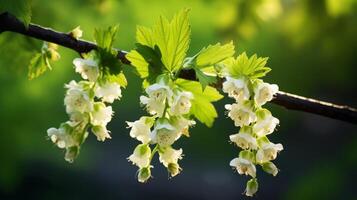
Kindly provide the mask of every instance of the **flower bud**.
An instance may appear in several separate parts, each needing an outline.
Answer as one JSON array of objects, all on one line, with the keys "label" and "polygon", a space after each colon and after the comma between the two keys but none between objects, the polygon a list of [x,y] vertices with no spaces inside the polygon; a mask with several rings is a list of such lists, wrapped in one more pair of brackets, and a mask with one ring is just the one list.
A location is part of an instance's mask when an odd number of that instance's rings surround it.
[{"label": "flower bud", "polygon": [[169,163],[167,169],[171,176],[172,177],[173,177],[179,174],[181,170],[180,166],[176,163]]},{"label": "flower bud", "polygon": [[78,26],[70,32],[69,35],[74,38],[78,40],[78,39],[82,37],[83,33],[83,32],[80,28],[80,26]]},{"label": "flower bud", "polygon": [[151,166],[146,167],[142,168],[141,168],[138,173],[138,181],[142,183],[145,183],[151,176]]},{"label": "flower bud", "polygon": [[79,155],[79,147],[75,146],[71,146],[73,147],[70,147],[66,149],[65,160],[68,162],[73,163],[74,159]]},{"label": "flower bud", "polygon": [[261,165],[263,170],[268,173],[274,175],[272,176],[276,176],[278,172],[278,169],[274,163],[270,162],[265,162],[267,163],[264,163]]},{"label": "flower bud", "polygon": [[254,179],[250,179],[247,183],[246,188],[245,195],[248,196],[252,197],[258,190],[258,183],[256,178],[252,178]]}]

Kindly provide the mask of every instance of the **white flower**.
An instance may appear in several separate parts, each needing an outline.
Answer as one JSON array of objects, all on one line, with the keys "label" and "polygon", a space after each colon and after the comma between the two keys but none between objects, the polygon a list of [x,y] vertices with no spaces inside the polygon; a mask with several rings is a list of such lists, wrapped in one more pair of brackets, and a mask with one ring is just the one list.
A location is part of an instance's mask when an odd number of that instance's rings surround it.
[{"label": "white flower", "polygon": [[166,120],[162,122],[157,122],[157,123],[154,129],[151,133],[150,135],[151,139],[151,141],[158,144],[163,147],[169,146],[173,144],[181,135],[179,131]]},{"label": "white flower", "polygon": [[87,59],[77,58],[73,60],[73,63],[75,67],[75,71],[81,74],[81,75],[83,79],[87,79],[92,82],[95,82],[99,75],[99,71],[98,64],[97,62],[91,59]]},{"label": "white flower", "polygon": [[90,112],[93,108],[93,103],[88,94],[83,88],[82,85],[78,84],[74,81],[71,81],[67,86],[66,84],[66,88],[68,88],[66,95],[64,99],[64,103],[66,106],[66,111],[69,115],[70,114],[74,112],[81,112],[79,113]]},{"label": "white flower", "polygon": [[94,126],[92,127],[92,131],[96,136],[98,141],[105,141],[106,138],[111,139],[111,137],[109,133],[111,132],[107,130],[106,126],[98,125],[100,126]]},{"label": "white flower", "polygon": [[196,123],[194,120],[190,120],[183,117],[175,117],[177,118],[172,118],[173,124],[175,128],[179,131],[179,135],[184,135],[188,137],[189,137],[189,127],[190,127],[196,124]]},{"label": "white flower", "polygon": [[65,148],[76,145],[76,143],[74,139],[72,138],[70,132],[69,134],[69,129],[67,129],[64,127],[60,127],[59,129],[55,128],[49,128],[47,131],[48,136],[54,144],[56,144],[58,148]]},{"label": "white flower", "polygon": [[234,158],[230,163],[230,166],[235,167],[239,174],[251,175],[249,176],[254,177],[256,176],[256,168],[255,166],[250,160],[239,157],[238,158]]},{"label": "white flower", "polygon": [[261,148],[257,151],[256,158],[257,162],[262,163],[264,163],[268,161],[276,159],[277,155],[277,153],[283,150],[283,148],[282,144],[276,144],[269,142],[270,143],[266,143],[262,144]]},{"label": "white flower", "polygon": [[248,196],[252,197],[258,190],[258,183],[256,178],[252,179],[248,181],[246,186],[245,195]]},{"label": "white flower", "polygon": [[130,136],[133,138],[135,138],[145,144],[146,143],[150,142],[150,129],[152,125],[152,122],[148,122],[150,118],[146,117],[141,117],[140,119],[133,122],[125,122],[128,124],[128,128],[131,128],[130,132]]},{"label": "white flower", "polygon": [[256,116],[252,109],[243,102],[243,103],[228,104],[224,106],[228,111],[229,109],[228,115],[233,121],[234,119],[235,126],[239,126],[240,127],[249,125],[256,120]]},{"label": "white flower", "polygon": [[170,110],[170,113],[175,116],[176,115],[180,115],[187,114],[190,110],[191,106],[191,102],[189,101],[193,98],[193,94],[190,92],[183,91],[185,92],[180,92],[175,96],[174,97],[173,103]]},{"label": "white flower", "polygon": [[250,95],[247,85],[246,80],[242,79],[244,78],[239,79],[235,79],[230,77],[226,77],[226,81],[224,82],[222,87],[223,91],[224,92],[228,94],[228,96],[233,98],[237,101],[239,102],[240,101],[248,100]]},{"label": "white flower", "polygon": [[243,132],[241,132],[237,134],[230,135],[230,140],[236,144],[238,146],[243,149],[256,149],[257,147],[257,142],[256,140],[251,134]]},{"label": "white flower", "polygon": [[176,150],[169,146],[165,148],[163,148],[163,151],[159,153],[160,157],[159,158],[161,163],[166,167],[171,163],[177,163],[179,159],[182,159],[182,149]]},{"label": "white flower", "polygon": [[129,160],[134,164],[138,166],[140,168],[148,167],[150,163],[151,154],[151,150],[149,146],[146,144],[139,144],[134,150],[133,154],[128,157],[128,161]]},{"label": "white flower", "polygon": [[141,168],[138,172],[138,181],[142,183],[145,183],[151,176],[151,170],[152,166],[148,166],[148,167]]},{"label": "white flower", "polygon": [[143,96],[140,97],[140,102],[145,105],[146,105],[148,112],[153,115],[157,113],[160,118],[162,116],[165,106],[166,102],[171,105],[172,91],[168,86],[161,82],[152,85],[147,88],[146,87],[146,92],[148,96],[149,97]]},{"label": "white flower", "polygon": [[259,83],[258,84],[254,90],[255,96],[254,94],[254,99],[258,106],[262,106],[263,105],[267,102],[272,100],[274,94],[278,92],[279,89],[277,85],[275,84],[270,84],[263,82]]},{"label": "white flower", "polygon": [[120,99],[121,97],[121,92],[120,85],[114,82],[106,82],[106,83],[95,88],[95,96],[99,97],[97,98],[102,98],[103,101],[109,103],[114,103],[112,102],[116,99]]},{"label": "white flower", "polygon": [[100,102],[96,102],[94,105],[94,109],[92,113],[91,111],[92,117],[92,122],[91,120],[92,125],[98,125],[106,126],[111,120],[113,114],[112,107],[110,106],[105,107],[107,106],[104,103]]},{"label": "white flower", "polygon": [[258,115],[258,119],[257,121],[253,126],[253,132],[256,133],[257,136],[260,137],[270,134],[275,130],[275,128],[279,123],[279,119],[273,117],[269,111],[266,112],[262,111],[264,112],[263,117],[259,117]]}]

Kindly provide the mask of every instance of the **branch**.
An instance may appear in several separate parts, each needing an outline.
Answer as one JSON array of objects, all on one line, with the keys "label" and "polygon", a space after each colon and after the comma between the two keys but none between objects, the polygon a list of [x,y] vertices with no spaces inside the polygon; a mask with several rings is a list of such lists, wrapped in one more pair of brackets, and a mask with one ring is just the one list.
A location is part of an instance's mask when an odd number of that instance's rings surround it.
[{"label": "branch", "polygon": [[[85,40],[77,40],[70,36],[69,34],[42,27],[31,23],[27,29],[23,23],[13,16],[7,13],[2,13],[0,16],[0,33],[6,31],[18,33],[45,41],[55,43],[73,50],[79,53],[86,53],[97,48],[96,44]],[[301,111],[316,114],[335,119],[357,124],[357,109],[347,106],[343,106],[304,97],[280,91],[274,96],[272,103],[282,106],[288,109]],[[180,75],[181,78],[192,80],[196,80],[194,71],[190,70],[183,70]],[[117,49],[118,53],[118,59],[127,64],[131,64],[125,57],[127,52]],[[218,84],[217,87],[221,87],[221,84]]]}]

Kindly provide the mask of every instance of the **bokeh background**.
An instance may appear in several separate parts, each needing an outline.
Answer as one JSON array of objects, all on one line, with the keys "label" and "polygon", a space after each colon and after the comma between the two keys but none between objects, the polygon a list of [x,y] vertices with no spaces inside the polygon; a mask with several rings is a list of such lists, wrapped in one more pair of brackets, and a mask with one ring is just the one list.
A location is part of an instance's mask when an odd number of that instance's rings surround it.
[{"label": "bokeh background", "polygon": [[[230,134],[237,132],[231,120],[225,117],[223,106],[232,100],[225,99],[215,104],[220,114],[212,129],[198,123],[191,131],[191,138],[181,138],[174,146],[183,148],[185,156],[181,163],[184,170],[179,176],[169,180],[166,170],[154,159],[153,179],[146,184],[138,184],[135,176],[137,168],[126,161],[138,142],[128,136],[129,130],[125,128],[125,121],[134,121],[145,113],[139,104],[139,96],[141,92],[140,81],[130,70],[125,70],[130,84],[123,92],[122,100],[114,104],[115,116],[109,126],[113,139],[104,143],[98,142],[92,134],[83,146],[79,157],[72,165],[63,160],[64,153],[46,139],[46,128],[56,127],[67,118],[63,104],[64,84],[73,79],[80,80],[79,75],[74,73],[71,60],[78,56],[75,52],[60,47],[61,61],[52,64],[53,70],[32,81],[27,80],[27,66],[32,55],[41,48],[42,42],[12,33],[1,33],[0,39],[0,199],[190,199],[247,199],[242,195],[247,177],[240,176],[229,167],[229,161],[238,154],[238,149],[228,142]],[[115,47],[128,50],[134,47],[136,24],[151,26],[161,13],[169,17],[182,8],[191,8],[192,41],[189,55],[193,55],[205,45],[234,40],[238,53],[245,51],[250,55],[254,53],[270,57],[269,66],[273,69],[264,80],[280,85],[280,90],[357,107],[357,0],[241,0],[219,1],[210,0],[180,1],[158,0],[149,1],[115,0],[67,0],[57,1],[33,0],[33,15],[32,22],[66,32],[80,25],[84,33],[84,39],[91,40],[94,28],[120,23],[120,30]],[[276,178],[259,172],[260,189],[255,199],[357,199],[356,189],[357,167],[357,126],[315,115],[287,110],[276,105],[268,104],[275,116],[282,120],[279,130],[270,137],[273,142],[281,142],[285,148],[275,161],[281,170]]]}]

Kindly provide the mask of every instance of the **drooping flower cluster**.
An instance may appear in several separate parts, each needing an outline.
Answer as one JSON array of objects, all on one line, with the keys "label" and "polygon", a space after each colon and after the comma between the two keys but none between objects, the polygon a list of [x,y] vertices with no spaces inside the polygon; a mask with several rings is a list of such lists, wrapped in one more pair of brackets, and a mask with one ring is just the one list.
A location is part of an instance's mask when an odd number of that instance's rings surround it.
[{"label": "drooping flower cluster", "polygon": [[[184,91],[173,83],[160,78],[158,82],[147,87],[145,91],[147,95],[139,97],[141,104],[145,106],[147,111],[152,116],[142,116],[139,120],[132,122],[127,122],[131,137],[136,139],[142,143],[135,148],[134,153],[127,158],[134,164],[139,167],[138,176],[138,182],[146,182],[151,176],[151,161],[156,152],[158,153],[160,162],[166,167],[171,177],[173,177],[180,173],[181,169],[178,160],[182,159],[183,153],[182,149],[174,149],[172,146],[175,141],[179,139],[182,135],[189,136],[188,131],[189,127],[195,124],[195,121],[189,119],[188,113],[190,112],[191,104],[191,100],[193,96],[191,92]],[[152,150],[150,145],[156,145]]]},{"label": "drooping flower cluster", "polygon": [[72,61],[75,67],[75,71],[79,73],[84,80],[77,82],[73,80],[64,86],[67,90],[64,100],[66,111],[69,116],[69,121],[61,124],[59,128],[51,128],[47,130],[48,136],[54,144],[58,147],[66,150],[65,160],[72,163],[79,153],[80,146],[85,140],[88,135],[89,128],[96,137],[98,141],[104,141],[111,138],[110,133],[106,127],[111,120],[113,113],[112,107],[106,105],[106,103],[111,104],[115,100],[121,98],[121,89],[119,84],[115,82],[112,82],[101,73],[97,60],[89,58],[87,59],[77,58]]},{"label": "drooping flower cluster", "polygon": [[258,184],[256,176],[256,165],[260,165],[264,171],[276,177],[278,170],[272,160],[276,159],[277,155],[284,147],[280,144],[274,144],[268,140],[267,135],[271,134],[279,123],[278,119],[272,116],[270,111],[261,107],[267,102],[272,100],[274,94],[278,92],[278,86],[274,84],[268,84],[259,79],[250,79],[249,77],[243,76],[239,78],[234,78],[227,75],[226,80],[223,84],[223,92],[227,93],[229,97],[235,99],[235,103],[226,105],[225,107],[228,111],[228,116],[233,120],[236,127],[240,127],[239,132],[230,136],[230,141],[242,149],[240,152],[238,157],[233,159],[229,165],[236,169],[239,174],[249,175],[251,178],[247,183],[246,192],[244,193],[248,196],[253,196],[258,189]]}]

